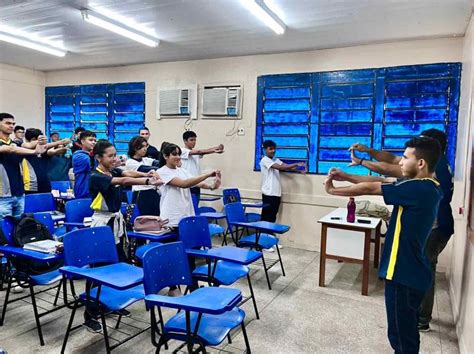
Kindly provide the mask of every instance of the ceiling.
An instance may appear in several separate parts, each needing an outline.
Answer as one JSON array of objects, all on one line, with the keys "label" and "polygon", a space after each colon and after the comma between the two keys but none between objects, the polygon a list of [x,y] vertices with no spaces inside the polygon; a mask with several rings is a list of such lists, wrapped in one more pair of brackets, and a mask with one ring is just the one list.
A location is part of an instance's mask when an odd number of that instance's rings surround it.
[{"label": "ceiling", "polygon": [[[0,62],[45,71],[90,67],[111,66],[155,62],[174,61],[308,50],[410,39],[462,36],[471,15],[472,5],[470,0],[273,0],[288,28],[284,35],[278,36],[256,18],[237,0],[69,0],[0,0],[0,25],[22,30],[31,38],[37,37],[63,45],[68,52],[65,57],[59,58],[6,43],[0,41]],[[82,21],[80,11],[81,7],[98,11],[102,9],[130,19],[156,33],[161,42],[157,48],[151,48]]]}]

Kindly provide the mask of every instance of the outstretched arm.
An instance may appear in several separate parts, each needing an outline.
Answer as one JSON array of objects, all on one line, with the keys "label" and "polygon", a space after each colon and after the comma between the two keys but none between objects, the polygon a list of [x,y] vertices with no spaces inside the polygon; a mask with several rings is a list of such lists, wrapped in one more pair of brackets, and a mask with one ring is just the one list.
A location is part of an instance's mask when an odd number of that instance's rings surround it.
[{"label": "outstretched arm", "polygon": [[189,155],[205,155],[209,154],[216,153],[220,154],[224,152],[224,146],[225,145],[221,144],[220,145],[206,149],[194,149],[189,152]]},{"label": "outstretched arm", "polygon": [[403,175],[399,163],[395,164],[384,162],[376,162],[359,158],[355,154],[353,149],[351,152],[351,159],[352,161],[350,165],[353,166],[357,166],[359,165],[365,167],[374,172],[378,173],[382,175],[393,177],[403,177]]},{"label": "outstretched arm", "polygon": [[389,181],[385,178],[377,176],[363,176],[351,174],[349,174],[337,168],[332,168],[329,172],[329,176],[331,176],[333,180],[338,181],[345,181],[350,182],[355,184],[367,182],[379,182],[384,183]]},{"label": "outstretched arm", "polygon": [[329,175],[324,183],[326,192],[331,195],[344,196],[350,196],[373,195],[382,195],[381,182],[363,182],[344,187],[335,187],[333,183],[333,178]]},{"label": "outstretched arm", "polygon": [[306,174],[306,168],[304,170],[300,170],[297,168],[302,166],[306,167],[306,165],[304,162],[298,162],[300,163],[289,164],[281,163],[283,164],[274,163],[270,168],[276,169],[280,171],[291,171],[298,172],[304,174]]},{"label": "outstretched arm", "polygon": [[190,188],[196,186],[197,186],[202,182],[204,182],[207,178],[212,177],[219,175],[220,177],[220,171],[216,170],[209,173],[205,174],[199,176],[186,179],[182,179],[177,177],[174,178],[168,183],[172,186],[180,188]]},{"label": "outstretched arm", "polygon": [[371,157],[380,162],[383,162],[391,164],[398,164],[401,158],[389,152],[385,151],[378,150],[371,148],[359,143],[356,143],[351,145],[352,146],[348,149],[351,151],[357,151],[364,152],[368,153]]}]

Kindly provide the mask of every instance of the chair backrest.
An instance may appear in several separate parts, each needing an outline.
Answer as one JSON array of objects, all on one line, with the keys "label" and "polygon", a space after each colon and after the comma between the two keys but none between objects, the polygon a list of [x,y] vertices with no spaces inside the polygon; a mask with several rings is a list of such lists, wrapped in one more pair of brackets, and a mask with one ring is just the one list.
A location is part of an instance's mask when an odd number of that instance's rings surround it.
[{"label": "chair backrest", "polygon": [[34,213],[39,212],[52,211],[56,210],[56,204],[53,195],[50,193],[39,193],[35,194],[29,194],[25,195],[25,204],[24,213]]},{"label": "chair backrest", "polygon": [[3,233],[9,246],[15,246],[15,244],[13,238],[13,233],[15,225],[15,219],[12,217],[6,217],[1,221],[1,225]]},{"label": "chair backrest", "polygon": [[178,238],[184,245],[185,249],[205,247],[208,248],[212,248],[211,236],[210,236],[208,220],[202,216],[193,216],[184,218],[180,221],[178,226],[179,234]]},{"label": "chair backrest", "polygon": [[236,188],[232,188],[228,189],[224,189],[223,192],[223,203],[224,205],[232,203],[241,202],[241,198],[239,190]]},{"label": "chair backrest", "polygon": [[156,294],[164,288],[179,285],[184,285],[188,286],[192,285],[192,281],[190,269],[187,256],[185,252],[185,248],[182,242],[174,242],[172,243],[158,245],[146,251],[143,257],[143,265],[144,277],[143,282],[146,295],[152,294]]},{"label": "chair backrest", "polygon": [[68,189],[71,189],[71,185],[70,181],[51,181],[51,189],[54,190],[59,190],[59,192],[63,193],[67,192]]},{"label": "chair backrest", "polygon": [[34,219],[36,220],[47,227],[50,233],[53,234],[55,233],[55,227],[54,222],[52,216],[50,212],[38,212],[33,214]]},{"label": "chair backrest", "polygon": [[232,232],[232,223],[235,222],[247,222],[247,218],[245,214],[245,209],[241,203],[240,202],[236,202],[234,203],[226,204],[224,207],[227,222],[229,230]]},{"label": "chair backrest", "polygon": [[193,205],[194,209],[196,215],[199,215],[199,197],[195,194],[191,194],[192,198]]},{"label": "chair backrest", "polygon": [[112,264],[118,262],[118,258],[114,235],[110,227],[106,226],[101,226],[74,230],[66,234],[63,239],[64,247],[64,257],[65,265],[70,266],[84,267],[88,265],[103,264]]},{"label": "chair backrest", "polygon": [[91,217],[93,213],[93,208],[92,210],[90,206],[92,202],[91,198],[86,198],[82,199],[76,199],[68,201],[65,205],[66,222],[82,223],[85,217]]},{"label": "chair backrest", "polygon": [[126,195],[127,201],[130,205],[131,204],[133,200],[133,192],[132,190],[128,190],[127,192],[126,190]]}]

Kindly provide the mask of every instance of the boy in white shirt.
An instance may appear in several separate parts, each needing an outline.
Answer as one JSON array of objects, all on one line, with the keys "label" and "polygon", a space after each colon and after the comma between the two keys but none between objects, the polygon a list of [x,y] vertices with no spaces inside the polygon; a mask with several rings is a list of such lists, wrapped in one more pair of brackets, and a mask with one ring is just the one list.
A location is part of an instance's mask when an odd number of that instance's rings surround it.
[{"label": "boy in white shirt", "polygon": [[266,140],[263,144],[263,148],[265,152],[265,156],[261,159],[260,164],[262,179],[262,201],[264,205],[262,209],[261,220],[275,223],[281,200],[281,194],[280,171],[292,171],[304,174],[306,173],[306,169],[300,170],[297,168],[306,165],[302,162],[291,164],[286,164],[279,159],[275,158],[276,147],[276,143],[271,140]]},{"label": "boy in white shirt", "polygon": [[[200,164],[200,159],[205,155],[215,153],[222,154],[224,151],[224,144],[219,144],[218,146],[205,149],[195,149],[197,137],[196,133],[192,131],[187,131],[183,133],[183,138],[184,146],[182,150],[181,156],[182,166],[192,177],[196,177],[201,175]],[[200,196],[200,187],[192,187],[190,190],[192,194]]]}]

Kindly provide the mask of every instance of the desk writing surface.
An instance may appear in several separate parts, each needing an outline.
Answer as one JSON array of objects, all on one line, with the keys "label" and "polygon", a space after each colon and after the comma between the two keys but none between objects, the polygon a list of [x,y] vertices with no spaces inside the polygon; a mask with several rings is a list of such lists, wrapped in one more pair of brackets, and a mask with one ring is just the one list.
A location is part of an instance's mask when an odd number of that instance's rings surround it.
[{"label": "desk writing surface", "polygon": [[[356,227],[362,229],[374,229],[378,226],[381,221],[381,218],[376,218],[361,216],[356,215],[356,222],[350,223],[346,221],[347,213],[347,208],[337,208],[328,214],[318,220],[319,223],[323,223],[328,224],[335,225]],[[370,220],[371,222],[370,224],[362,223],[357,223],[357,219]],[[339,220],[332,220],[331,217],[337,217],[342,218]]]}]

